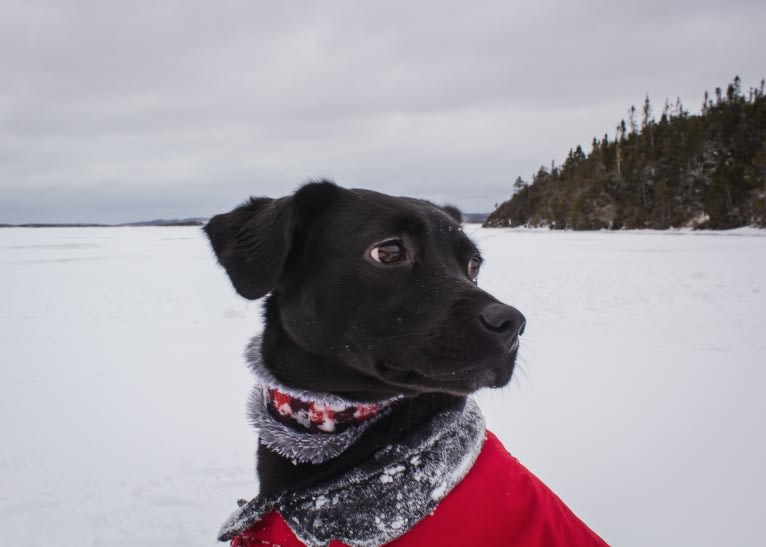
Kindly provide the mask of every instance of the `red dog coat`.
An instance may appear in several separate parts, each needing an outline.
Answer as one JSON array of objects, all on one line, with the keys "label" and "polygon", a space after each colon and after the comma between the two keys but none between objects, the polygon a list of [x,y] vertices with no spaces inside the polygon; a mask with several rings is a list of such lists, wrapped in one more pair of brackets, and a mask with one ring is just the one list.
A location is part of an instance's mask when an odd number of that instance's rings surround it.
[{"label": "red dog coat", "polygon": [[[487,432],[485,442],[478,458],[469,472],[439,504],[434,511],[403,535],[386,545],[397,547],[421,547],[425,546],[454,547],[485,546],[550,547],[603,547],[608,545],[584,524],[552,491],[508,453],[493,433]],[[273,511],[231,540],[231,547],[304,547],[279,513]],[[344,547],[344,543],[332,541],[329,547]]]}]

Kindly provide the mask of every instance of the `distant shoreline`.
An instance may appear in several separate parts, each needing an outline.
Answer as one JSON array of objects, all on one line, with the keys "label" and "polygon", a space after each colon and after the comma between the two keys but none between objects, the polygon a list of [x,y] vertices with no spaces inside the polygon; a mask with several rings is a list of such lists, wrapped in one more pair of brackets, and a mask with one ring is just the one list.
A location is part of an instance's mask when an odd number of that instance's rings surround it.
[{"label": "distant shoreline", "polygon": [[[719,229],[707,228],[702,229],[690,227],[658,229],[654,228],[641,228],[609,230],[604,228],[598,229],[557,229],[546,226],[487,227],[478,222],[466,220],[464,224],[500,231],[539,233],[634,233],[632,234],[649,233],[692,234],[720,234],[731,235],[766,234],[766,228],[757,226],[746,226],[734,228]],[[117,224],[78,223],[37,223],[15,224],[0,224],[0,228],[120,228],[143,227],[173,227],[204,226],[207,220],[181,221],[144,222]]]},{"label": "distant shoreline", "polygon": [[[154,220],[113,224],[93,223],[26,223],[16,224],[0,223],[0,228],[68,228],[72,227],[81,228],[89,228],[93,227],[97,228],[126,227],[165,226],[202,226],[208,222],[209,218],[197,217],[181,219],[158,219]],[[465,213],[463,216],[466,223],[481,223],[485,222],[490,213]]]},{"label": "distant shoreline", "polygon": [[185,219],[183,220],[161,220],[115,224],[83,223],[34,223],[12,224],[0,224],[0,228],[106,228],[129,227],[162,227],[185,226],[203,226],[207,221],[207,219]]}]

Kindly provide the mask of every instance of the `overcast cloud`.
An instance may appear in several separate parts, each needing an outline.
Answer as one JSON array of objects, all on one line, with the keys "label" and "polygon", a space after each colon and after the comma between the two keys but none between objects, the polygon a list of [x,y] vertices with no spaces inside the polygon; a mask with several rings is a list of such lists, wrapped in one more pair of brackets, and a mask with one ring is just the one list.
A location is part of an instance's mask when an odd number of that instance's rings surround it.
[{"label": "overcast cloud", "polygon": [[466,211],[488,211],[508,197],[517,175],[528,179],[539,166],[562,161],[570,147],[581,144],[588,149],[593,136],[610,135],[631,104],[639,107],[648,92],[658,118],[665,99],[680,96],[687,110],[698,112],[704,91],[725,86],[738,74],[746,90],[766,76],[763,39],[766,3],[761,0],[660,2],[546,1],[227,2],[175,1],[119,2],[0,0],[0,222],[110,222],[209,215],[231,208],[249,195],[283,195],[310,178],[328,177],[348,187],[360,187],[454,203]]}]

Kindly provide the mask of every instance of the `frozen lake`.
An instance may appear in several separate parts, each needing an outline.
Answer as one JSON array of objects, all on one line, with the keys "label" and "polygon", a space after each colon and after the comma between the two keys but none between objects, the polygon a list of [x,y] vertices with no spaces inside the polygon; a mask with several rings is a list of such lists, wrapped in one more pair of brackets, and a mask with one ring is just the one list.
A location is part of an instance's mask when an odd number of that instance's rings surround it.
[{"label": "frozen lake", "polygon": [[[766,232],[747,230],[723,233],[656,232],[590,233],[490,230],[467,226],[486,258],[479,285],[525,313],[529,322],[521,347],[521,368],[508,388],[478,395],[490,425],[512,453],[541,478],[604,539],[615,546],[766,546],[766,357]],[[244,405],[253,381],[240,356],[249,337],[260,329],[260,306],[237,297],[197,227],[172,228],[100,228],[0,229],[0,536],[4,546],[86,547],[213,546],[219,525],[235,507],[235,499],[254,495],[254,436],[245,420]]]}]

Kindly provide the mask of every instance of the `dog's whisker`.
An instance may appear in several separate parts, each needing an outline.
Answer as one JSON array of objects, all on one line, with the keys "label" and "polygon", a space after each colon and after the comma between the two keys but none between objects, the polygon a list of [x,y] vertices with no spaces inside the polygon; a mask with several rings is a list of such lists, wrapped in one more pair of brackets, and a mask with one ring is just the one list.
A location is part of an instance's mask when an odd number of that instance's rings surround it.
[{"label": "dog's whisker", "polygon": [[527,383],[531,383],[531,378],[527,370],[527,365],[526,361],[523,356],[517,355],[517,360],[514,369],[514,373],[512,379],[515,379],[517,383],[521,382],[519,376],[523,376]]},{"label": "dog's whisker", "polygon": [[473,230],[472,230],[470,234],[467,235],[472,238],[482,227],[480,224],[478,227]]}]

